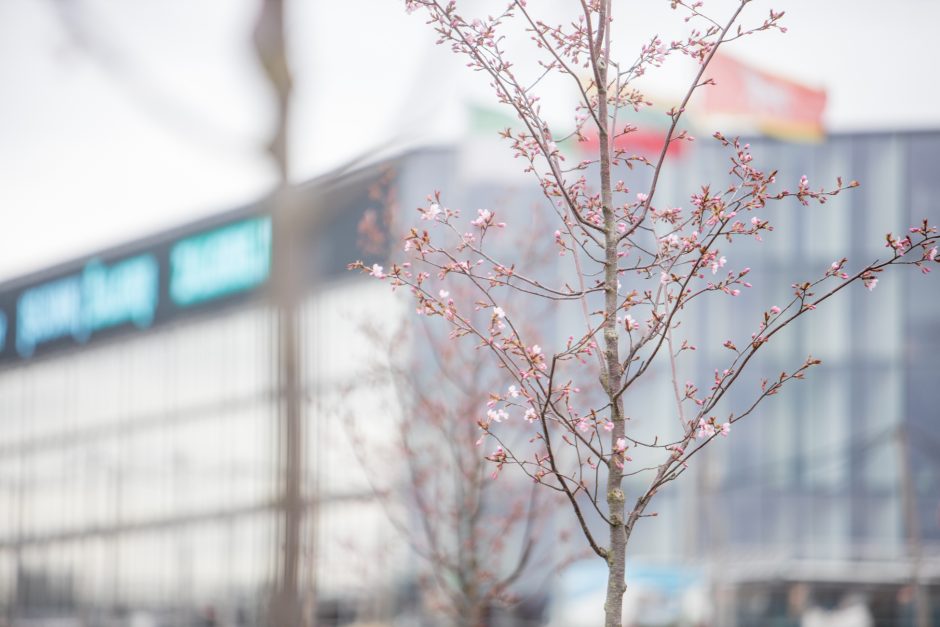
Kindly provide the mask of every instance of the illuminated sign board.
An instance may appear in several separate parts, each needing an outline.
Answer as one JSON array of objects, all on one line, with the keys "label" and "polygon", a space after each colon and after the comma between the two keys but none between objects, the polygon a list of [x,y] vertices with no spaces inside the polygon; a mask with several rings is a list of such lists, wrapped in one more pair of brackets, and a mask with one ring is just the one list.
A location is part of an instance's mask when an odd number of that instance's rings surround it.
[{"label": "illuminated sign board", "polygon": [[0,290],[0,361],[21,360],[61,347],[83,345],[97,336],[150,327],[156,324],[185,315],[191,311],[229,302],[239,295],[249,296],[269,281],[272,260],[272,221],[270,216],[259,215],[185,234],[157,239],[143,250],[123,256],[95,258],[12,289]]},{"label": "illuminated sign board", "polygon": [[271,217],[260,217],[228,225],[209,232],[192,236],[176,243],[169,252],[170,278],[169,295],[175,304],[185,307],[256,287],[264,282],[270,275],[272,230]]},{"label": "illuminated sign board", "polygon": [[[275,271],[276,224],[271,196],[254,204],[84,258],[0,284],[0,365],[39,359],[58,351],[79,349],[196,316],[211,316],[213,311],[267,298]],[[297,289],[316,289],[335,277],[347,276],[346,265],[353,258],[378,256],[376,252],[360,250],[360,223],[367,210],[377,205],[376,189],[385,189],[389,180],[386,166],[340,175],[298,188],[297,205],[289,208],[297,219],[284,236],[299,245],[291,248],[290,263],[296,267]]]},{"label": "illuminated sign board", "polygon": [[130,322],[139,327],[146,327],[153,323],[159,291],[157,260],[152,254],[143,254],[107,266],[99,261],[90,261],[81,273],[45,283],[23,291],[17,300],[16,313],[16,350],[23,357],[30,357],[38,345],[68,336],[79,342],[85,342],[94,331]]}]

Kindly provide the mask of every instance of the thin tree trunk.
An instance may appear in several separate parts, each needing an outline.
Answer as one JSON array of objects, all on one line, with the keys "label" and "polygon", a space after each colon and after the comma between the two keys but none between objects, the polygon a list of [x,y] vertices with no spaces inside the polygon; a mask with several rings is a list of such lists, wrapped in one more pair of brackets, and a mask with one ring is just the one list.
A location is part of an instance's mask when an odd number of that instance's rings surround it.
[{"label": "thin tree trunk", "polygon": [[484,627],[485,623],[485,609],[483,603],[478,600],[471,600],[468,605],[466,613],[458,617],[458,624],[462,627]]},{"label": "thin tree trunk", "polygon": [[[605,363],[604,384],[611,403],[610,419],[614,426],[611,432],[610,448],[612,452],[618,440],[625,436],[625,423],[621,397],[616,394],[621,384],[621,371],[619,353],[619,333],[616,320],[618,305],[618,260],[617,256],[618,240],[612,203],[609,121],[607,98],[607,75],[609,51],[607,31],[609,0],[602,3],[599,14],[597,37],[595,41],[595,78],[597,82],[601,189],[605,235],[605,319],[604,323]],[[612,453],[609,463],[606,498],[608,510],[610,547],[607,554],[608,570],[608,582],[605,603],[605,627],[622,627],[623,596],[626,589],[625,570],[626,537],[624,528],[625,514],[625,498],[621,486],[623,472],[616,453]]]}]

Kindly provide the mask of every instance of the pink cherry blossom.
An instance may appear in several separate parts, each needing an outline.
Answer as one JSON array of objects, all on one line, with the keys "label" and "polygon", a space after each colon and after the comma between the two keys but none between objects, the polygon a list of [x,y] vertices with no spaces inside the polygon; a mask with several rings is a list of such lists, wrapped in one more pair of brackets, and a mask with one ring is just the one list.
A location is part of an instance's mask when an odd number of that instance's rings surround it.
[{"label": "pink cherry blossom", "polygon": [[435,203],[429,206],[428,209],[422,212],[421,219],[426,220],[435,220],[439,214],[440,215],[442,211],[439,204]]},{"label": "pink cherry blossom", "polygon": [[700,418],[698,424],[697,429],[697,433],[696,437],[701,439],[713,436],[717,433],[714,426],[710,421],[706,421],[704,418]]},{"label": "pink cherry blossom", "polygon": [[487,411],[487,416],[491,421],[496,423],[500,423],[509,418],[508,412],[504,409],[492,410],[492,409]]},{"label": "pink cherry blossom", "polygon": [[639,322],[635,321],[628,313],[625,318],[625,324],[627,331],[635,330],[639,329],[640,325]]},{"label": "pink cherry blossom", "polygon": [[713,275],[717,273],[718,269],[724,267],[727,261],[726,257],[722,256],[711,263],[711,269]]},{"label": "pink cherry blossom", "polygon": [[472,225],[478,227],[483,227],[488,225],[492,220],[492,212],[486,209],[478,209],[478,217],[471,222]]}]

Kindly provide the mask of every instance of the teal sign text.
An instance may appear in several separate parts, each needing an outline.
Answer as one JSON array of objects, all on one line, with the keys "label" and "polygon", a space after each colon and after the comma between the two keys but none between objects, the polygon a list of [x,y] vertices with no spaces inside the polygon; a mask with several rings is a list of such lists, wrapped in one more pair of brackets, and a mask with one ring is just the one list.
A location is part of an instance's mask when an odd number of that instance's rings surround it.
[{"label": "teal sign text", "polygon": [[97,260],[88,263],[81,273],[44,283],[24,291],[17,300],[16,351],[24,357],[30,356],[38,345],[69,336],[80,342],[85,342],[93,332],[125,323],[132,323],[139,327],[147,327],[153,322],[159,294],[159,268],[156,258],[150,254],[142,254],[108,266]]},{"label": "teal sign text", "polygon": [[214,230],[189,237],[176,243],[170,251],[170,273],[169,294],[173,303],[179,306],[188,306],[251,289],[263,283],[269,277],[271,262],[272,234],[271,217],[265,216],[234,223]]}]

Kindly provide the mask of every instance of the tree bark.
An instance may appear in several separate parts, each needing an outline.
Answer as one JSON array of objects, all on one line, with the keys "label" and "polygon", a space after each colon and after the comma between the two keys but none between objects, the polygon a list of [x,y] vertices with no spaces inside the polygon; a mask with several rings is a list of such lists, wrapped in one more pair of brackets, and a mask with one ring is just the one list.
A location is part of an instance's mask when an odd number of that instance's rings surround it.
[{"label": "tree bark", "polygon": [[605,358],[604,387],[611,402],[610,419],[614,426],[610,438],[611,457],[608,464],[608,471],[606,499],[608,511],[610,545],[607,553],[608,579],[605,603],[605,627],[622,627],[623,596],[626,590],[625,577],[626,538],[624,525],[625,517],[625,497],[621,488],[622,464],[618,466],[618,454],[613,452],[618,440],[625,436],[625,422],[621,396],[617,395],[622,379],[619,354],[619,331],[616,323],[618,304],[618,234],[616,230],[612,202],[610,138],[607,83],[609,48],[607,26],[610,5],[608,0],[601,3],[598,22],[598,31],[594,46],[594,62],[598,96],[598,104],[601,195],[605,236],[605,287],[604,354]]}]

